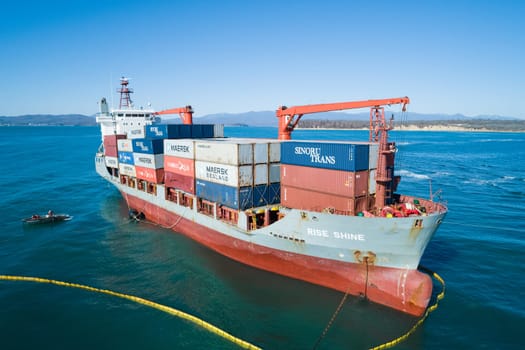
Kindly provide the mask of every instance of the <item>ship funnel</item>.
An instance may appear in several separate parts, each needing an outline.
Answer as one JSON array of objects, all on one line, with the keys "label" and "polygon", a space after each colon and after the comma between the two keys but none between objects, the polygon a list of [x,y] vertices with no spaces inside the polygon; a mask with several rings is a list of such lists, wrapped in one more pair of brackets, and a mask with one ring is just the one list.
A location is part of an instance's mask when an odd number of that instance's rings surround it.
[{"label": "ship funnel", "polygon": [[102,98],[100,102],[100,110],[101,114],[109,114],[109,110],[108,105],[106,99],[107,98]]}]

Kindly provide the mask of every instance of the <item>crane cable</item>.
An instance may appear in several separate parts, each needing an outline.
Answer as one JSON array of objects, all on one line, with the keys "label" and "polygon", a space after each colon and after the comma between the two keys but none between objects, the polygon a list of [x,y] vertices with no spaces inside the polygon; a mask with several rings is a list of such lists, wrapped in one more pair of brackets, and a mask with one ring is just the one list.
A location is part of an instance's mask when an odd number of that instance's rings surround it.
[{"label": "crane cable", "polygon": [[248,342],[238,338],[207,322],[194,316],[179,310],[160,304],[138,297],[112,291],[111,290],[95,288],[90,286],[36,277],[20,276],[4,275],[0,275],[0,280],[9,281],[17,281],[32,282],[50,284],[66,287],[70,287],[113,296],[124,299],[153,308],[188,321],[233,343],[244,349],[260,349],[260,348]]}]

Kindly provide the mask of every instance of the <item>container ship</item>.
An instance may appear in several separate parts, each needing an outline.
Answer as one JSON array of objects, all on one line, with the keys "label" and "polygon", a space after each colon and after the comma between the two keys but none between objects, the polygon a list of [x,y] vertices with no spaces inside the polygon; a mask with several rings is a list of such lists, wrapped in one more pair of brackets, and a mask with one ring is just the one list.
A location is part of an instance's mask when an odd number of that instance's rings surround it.
[{"label": "container ship", "polygon": [[[388,140],[388,133],[393,127],[392,120],[385,120],[385,106],[399,104],[404,110],[409,101],[407,97],[291,107],[280,106],[275,113],[279,122],[277,139],[226,138],[223,125],[193,124],[193,108],[189,106],[158,111],[133,107],[128,79],[121,78],[119,109],[110,109],[105,98],[101,99],[97,122],[101,128],[102,140],[95,159],[97,173],[117,188],[126,202],[132,214],[182,234],[227,257],[250,266],[365,298],[373,302],[416,316],[423,315],[431,298],[433,285],[430,276],[418,270],[420,260],[428,244],[447,212],[445,204],[396,192],[400,177],[394,175],[396,144]],[[313,140],[292,141],[291,135],[303,114],[370,107],[369,142]],[[183,123],[163,123],[161,115],[179,115]]]}]

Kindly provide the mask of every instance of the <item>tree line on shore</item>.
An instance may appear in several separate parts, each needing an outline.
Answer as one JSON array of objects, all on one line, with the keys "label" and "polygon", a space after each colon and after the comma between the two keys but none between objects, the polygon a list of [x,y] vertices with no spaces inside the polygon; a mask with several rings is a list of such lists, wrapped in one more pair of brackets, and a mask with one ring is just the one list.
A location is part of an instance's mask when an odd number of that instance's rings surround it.
[{"label": "tree line on shore", "polygon": [[[481,119],[472,119],[468,120],[434,120],[394,121],[394,125],[396,129],[401,129],[404,127],[413,127],[422,129],[437,128],[453,128],[473,130],[489,130],[494,131],[525,132],[525,120],[503,120]],[[308,119],[306,120],[300,120],[298,124],[298,128],[312,128],[335,129],[369,129],[369,121],[361,120],[318,120]]]}]

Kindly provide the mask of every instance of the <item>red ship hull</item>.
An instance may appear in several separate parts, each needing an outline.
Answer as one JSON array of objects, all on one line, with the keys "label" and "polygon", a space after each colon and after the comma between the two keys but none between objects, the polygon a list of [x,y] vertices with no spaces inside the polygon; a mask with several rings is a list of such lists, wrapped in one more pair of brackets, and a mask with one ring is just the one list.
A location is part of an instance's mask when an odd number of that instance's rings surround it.
[{"label": "red ship hull", "polygon": [[239,262],[264,270],[358,296],[363,296],[376,303],[416,316],[422,315],[426,309],[432,293],[432,281],[430,276],[416,270],[412,270],[382,267],[373,265],[350,263],[280,251],[234,238],[204,226],[129,194],[122,193],[130,208],[138,210],[146,215],[147,219],[165,227],[181,233],[195,241],[219,253]]}]

